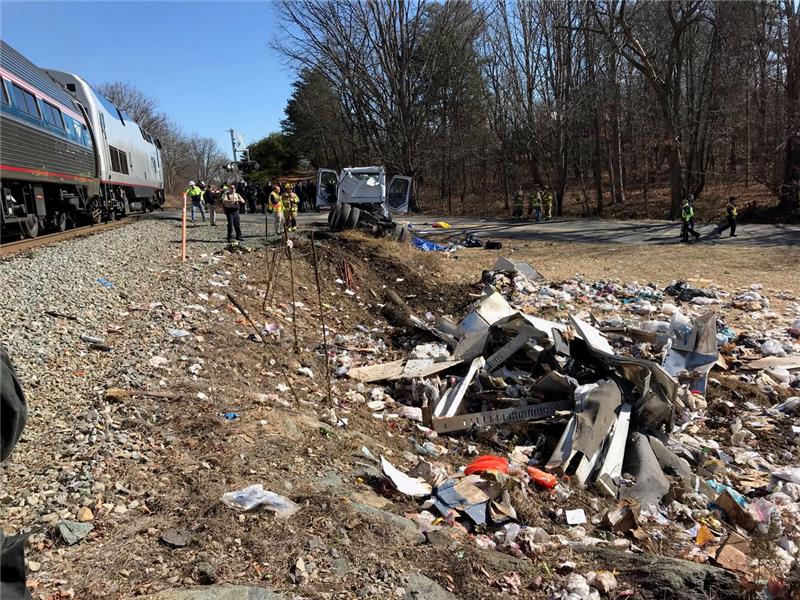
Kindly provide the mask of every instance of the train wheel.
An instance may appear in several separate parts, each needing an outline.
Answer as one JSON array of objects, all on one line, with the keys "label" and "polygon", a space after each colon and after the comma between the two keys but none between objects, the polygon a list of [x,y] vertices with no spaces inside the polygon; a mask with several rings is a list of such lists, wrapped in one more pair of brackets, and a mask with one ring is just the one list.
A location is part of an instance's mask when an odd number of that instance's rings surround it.
[{"label": "train wheel", "polygon": [[92,224],[99,224],[102,220],[103,215],[103,211],[97,198],[93,197],[87,204],[87,211],[91,218]]},{"label": "train wheel", "polygon": [[63,232],[67,229],[67,214],[64,212],[59,212],[54,215],[53,221],[55,226],[58,231]]},{"label": "train wheel", "polygon": [[29,238],[37,238],[39,231],[39,220],[35,217],[30,217],[25,221],[19,222],[20,229],[23,236]]}]

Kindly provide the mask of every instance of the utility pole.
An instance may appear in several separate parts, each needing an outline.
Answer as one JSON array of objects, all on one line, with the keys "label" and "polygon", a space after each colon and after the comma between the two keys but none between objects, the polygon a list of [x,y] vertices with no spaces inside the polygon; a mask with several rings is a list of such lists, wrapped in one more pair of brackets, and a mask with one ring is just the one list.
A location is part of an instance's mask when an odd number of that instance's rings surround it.
[{"label": "utility pole", "polygon": [[228,130],[231,136],[231,143],[232,145],[233,159],[235,163],[237,160],[237,154],[235,137],[235,133],[234,129],[230,129]]}]

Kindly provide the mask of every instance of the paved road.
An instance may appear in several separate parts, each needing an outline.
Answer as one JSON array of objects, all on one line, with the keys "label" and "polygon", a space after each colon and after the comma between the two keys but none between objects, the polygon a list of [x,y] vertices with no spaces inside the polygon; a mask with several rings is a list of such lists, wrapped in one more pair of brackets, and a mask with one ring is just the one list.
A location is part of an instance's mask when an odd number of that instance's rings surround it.
[{"label": "paved road", "polygon": [[[441,217],[453,227],[446,230],[432,228],[430,224],[439,219],[426,215],[401,215],[396,220],[413,224],[421,237],[432,237],[438,240],[462,240],[468,233],[476,233],[483,239],[534,240],[560,242],[649,244],[660,245],[680,243],[680,226],[679,222],[659,221],[559,220],[542,223],[516,222],[505,220],[458,217]],[[697,229],[701,236],[700,244],[730,244],[738,246],[787,246],[800,247],[800,225],[740,224],[735,238],[729,238],[726,231],[723,238],[714,235],[715,225],[699,225]],[[326,225],[327,212],[300,214],[298,220],[300,227],[311,224]],[[151,215],[156,218],[180,219],[180,212],[156,212]],[[243,222],[263,222],[263,215],[254,214],[241,215]],[[223,214],[220,221],[224,225],[225,219]]]},{"label": "paved road", "polygon": [[[443,219],[453,226],[448,230],[433,229],[429,224],[435,221],[429,217],[413,216],[407,220],[418,227],[419,235],[423,237],[434,236],[438,239],[462,239],[468,233],[476,233],[484,239],[537,240],[560,242],[650,244],[674,244],[680,242],[680,224],[676,222],[662,221],[561,220],[556,220],[544,223],[516,222],[501,220],[456,217]],[[800,226],[756,224],[739,224],[736,238],[729,238],[726,231],[723,238],[715,235],[716,225],[699,225],[696,230],[701,234],[700,244],[733,244],[739,246],[772,245],[800,246]]]}]

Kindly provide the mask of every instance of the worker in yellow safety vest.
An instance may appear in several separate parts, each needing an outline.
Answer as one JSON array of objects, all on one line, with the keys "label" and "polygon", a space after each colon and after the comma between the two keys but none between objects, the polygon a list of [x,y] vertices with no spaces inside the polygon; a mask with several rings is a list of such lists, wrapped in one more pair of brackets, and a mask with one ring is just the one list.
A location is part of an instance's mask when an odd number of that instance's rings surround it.
[{"label": "worker in yellow safety vest", "polygon": [[682,242],[688,242],[688,237],[689,233],[693,234],[696,241],[701,235],[694,230],[694,210],[691,201],[692,197],[690,194],[689,199],[684,200],[681,211],[682,227]]},{"label": "worker in yellow safety vest", "polygon": [[190,181],[189,186],[185,193],[185,194],[191,201],[191,219],[192,223],[195,223],[195,208],[198,208],[204,222],[205,222],[205,216],[202,204],[202,197],[203,191],[194,181]]},{"label": "worker in yellow safety vest", "polygon": [[283,196],[283,205],[286,213],[287,225],[287,229],[291,232],[297,230],[297,223],[296,218],[298,211],[300,201],[298,195],[294,192],[290,186],[286,186],[286,191]]},{"label": "worker in yellow safety vest", "polygon": [[272,191],[269,196],[268,209],[273,216],[273,220],[275,227],[275,235],[282,235],[284,212],[284,208],[280,191],[280,186],[276,184],[272,187]]},{"label": "worker in yellow safety vest", "polygon": [[541,221],[542,205],[542,195],[541,190],[537,188],[532,194],[530,200],[530,207],[528,212],[529,216],[533,211],[534,218],[537,223]]},{"label": "worker in yellow safety vest", "polygon": [[552,190],[548,189],[544,196],[544,218],[549,221],[552,217],[553,194]]}]

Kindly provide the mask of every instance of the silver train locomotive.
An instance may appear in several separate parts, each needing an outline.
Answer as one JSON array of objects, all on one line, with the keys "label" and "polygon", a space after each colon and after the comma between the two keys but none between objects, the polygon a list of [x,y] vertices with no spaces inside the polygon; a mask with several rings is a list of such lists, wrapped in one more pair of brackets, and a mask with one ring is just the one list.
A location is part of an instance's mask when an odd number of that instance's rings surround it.
[{"label": "silver train locomotive", "polygon": [[62,231],[79,223],[110,220],[130,212],[151,210],[162,206],[164,201],[163,173],[160,143],[123,112],[77,75],[55,70],[47,71],[36,66],[0,39],[0,189],[0,225],[4,234],[17,230],[27,237],[36,237],[43,227]]}]

